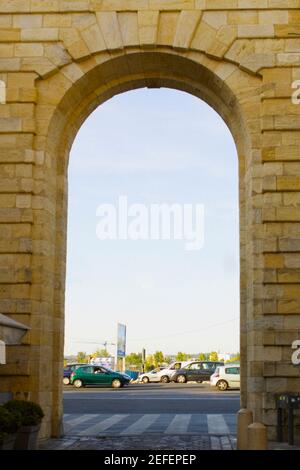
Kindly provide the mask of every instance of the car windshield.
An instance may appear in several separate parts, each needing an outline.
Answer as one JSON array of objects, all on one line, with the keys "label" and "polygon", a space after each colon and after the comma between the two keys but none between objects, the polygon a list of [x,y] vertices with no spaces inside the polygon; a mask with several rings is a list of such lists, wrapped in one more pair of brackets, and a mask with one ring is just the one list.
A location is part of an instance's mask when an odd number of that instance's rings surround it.
[{"label": "car windshield", "polygon": [[113,370],[105,366],[106,367],[102,366],[101,367],[104,371],[112,373],[110,372],[115,372]]}]

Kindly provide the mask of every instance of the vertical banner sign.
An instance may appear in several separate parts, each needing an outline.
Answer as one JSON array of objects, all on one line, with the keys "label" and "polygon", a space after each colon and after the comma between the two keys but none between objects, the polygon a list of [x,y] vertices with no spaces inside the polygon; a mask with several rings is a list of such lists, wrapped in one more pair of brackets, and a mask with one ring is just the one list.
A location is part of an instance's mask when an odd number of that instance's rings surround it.
[{"label": "vertical banner sign", "polygon": [[118,323],[118,329],[117,348],[117,356],[123,358],[125,358],[126,352],[126,325]]}]

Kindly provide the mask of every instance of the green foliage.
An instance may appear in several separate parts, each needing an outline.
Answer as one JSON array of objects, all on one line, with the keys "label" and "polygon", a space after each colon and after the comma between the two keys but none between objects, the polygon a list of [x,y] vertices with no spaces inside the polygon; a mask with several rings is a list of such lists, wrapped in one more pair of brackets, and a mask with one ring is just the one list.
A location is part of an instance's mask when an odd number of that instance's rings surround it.
[{"label": "green foliage", "polygon": [[218,353],[215,351],[213,351],[209,353],[209,361],[218,361]]},{"label": "green foliage", "polygon": [[240,362],[240,353],[236,353],[232,358],[225,362],[228,363]]},{"label": "green foliage", "polygon": [[2,406],[11,412],[18,413],[21,418],[21,426],[27,426],[36,425],[40,423],[44,415],[42,408],[36,403],[30,401],[18,400],[11,400]]},{"label": "green foliage", "polygon": [[164,362],[164,356],[162,351],[157,351],[153,354],[153,358],[155,367],[157,367],[163,364]]},{"label": "green foliage", "polygon": [[149,355],[146,357],[145,366],[145,371],[148,372],[154,369],[155,369],[154,359],[153,355]]},{"label": "green foliage", "polygon": [[178,352],[176,356],[176,361],[181,361],[181,362],[190,360],[191,359],[191,355],[188,354],[183,352]]},{"label": "green foliage", "polygon": [[97,349],[92,355],[92,357],[109,357],[110,355],[106,349]]},{"label": "green foliage", "polygon": [[126,367],[128,367],[132,366],[140,368],[142,365],[142,354],[140,353],[132,353],[128,355],[127,355],[125,360],[126,364]]},{"label": "green foliage", "polygon": [[208,360],[208,354],[206,353],[200,353],[198,358],[200,362],[201,361],[205,361]]},{"label": "green foliage", "polygon": [[170,363],[173,362],[171,358],[167,356],[164,357],[164,362],[168,365],[172,364]]},{"label": "green foliage", "polygon": [[7,435],[16,433],[20,427],[21,425],[21,416],[19,412],[7,409],[4,405],[0,406],[0,442],[4,442],[3,441]]},{"label": "green foliage", "polygon": [[80,363],[85,363],[89,362],[89,356],[87,356],[86,352],[83,352],[81,351],[77,353],[77,362]]}]

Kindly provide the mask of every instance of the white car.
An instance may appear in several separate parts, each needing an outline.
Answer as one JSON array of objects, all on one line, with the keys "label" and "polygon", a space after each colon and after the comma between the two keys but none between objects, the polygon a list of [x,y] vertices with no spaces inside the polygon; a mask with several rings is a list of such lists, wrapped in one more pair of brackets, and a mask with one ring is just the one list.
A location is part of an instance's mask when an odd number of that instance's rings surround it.
[{"label": "white car", "polygon": [[240,363],[230,363],[223,366],[217,367],[216,371],[211,375],[210,380],[210,386],[216,386],[220,391],[224,391],[230,388],[240,388]]},{"label": "white car", "polygon": [[192,361],[177,361],[172,363],[166,368],[157,368],[149,372],[141,374],[139,377],[139,382],[147,383],[152,382],[159,382],[166,383],[170,382],[170,378],[171,376],[176,370],[181,368],[190,363]]},{"label": "white car", "polygon": [[145,383],[154,382],[160,382],[160,378],[159,373],[160,373],[162,369],[161,368],[157,368],[153,370],[146,373],[141,374],[138,378],[139,382]]}]

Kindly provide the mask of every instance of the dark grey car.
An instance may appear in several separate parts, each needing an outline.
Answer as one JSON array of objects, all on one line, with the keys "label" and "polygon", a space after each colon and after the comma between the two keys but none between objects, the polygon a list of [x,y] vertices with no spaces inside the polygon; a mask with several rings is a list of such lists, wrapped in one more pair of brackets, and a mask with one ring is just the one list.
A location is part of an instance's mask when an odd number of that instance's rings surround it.
[{"label": "dark grey car", "polygon": [[223,362],[203,361],[194,361],[186,366],[174,372],[170,379],[171,381],[180,383],[184,383],[190,381],[194,381],[198,382],[209,381],[211,376],[215,371],[217,367],[225,365]]}]

